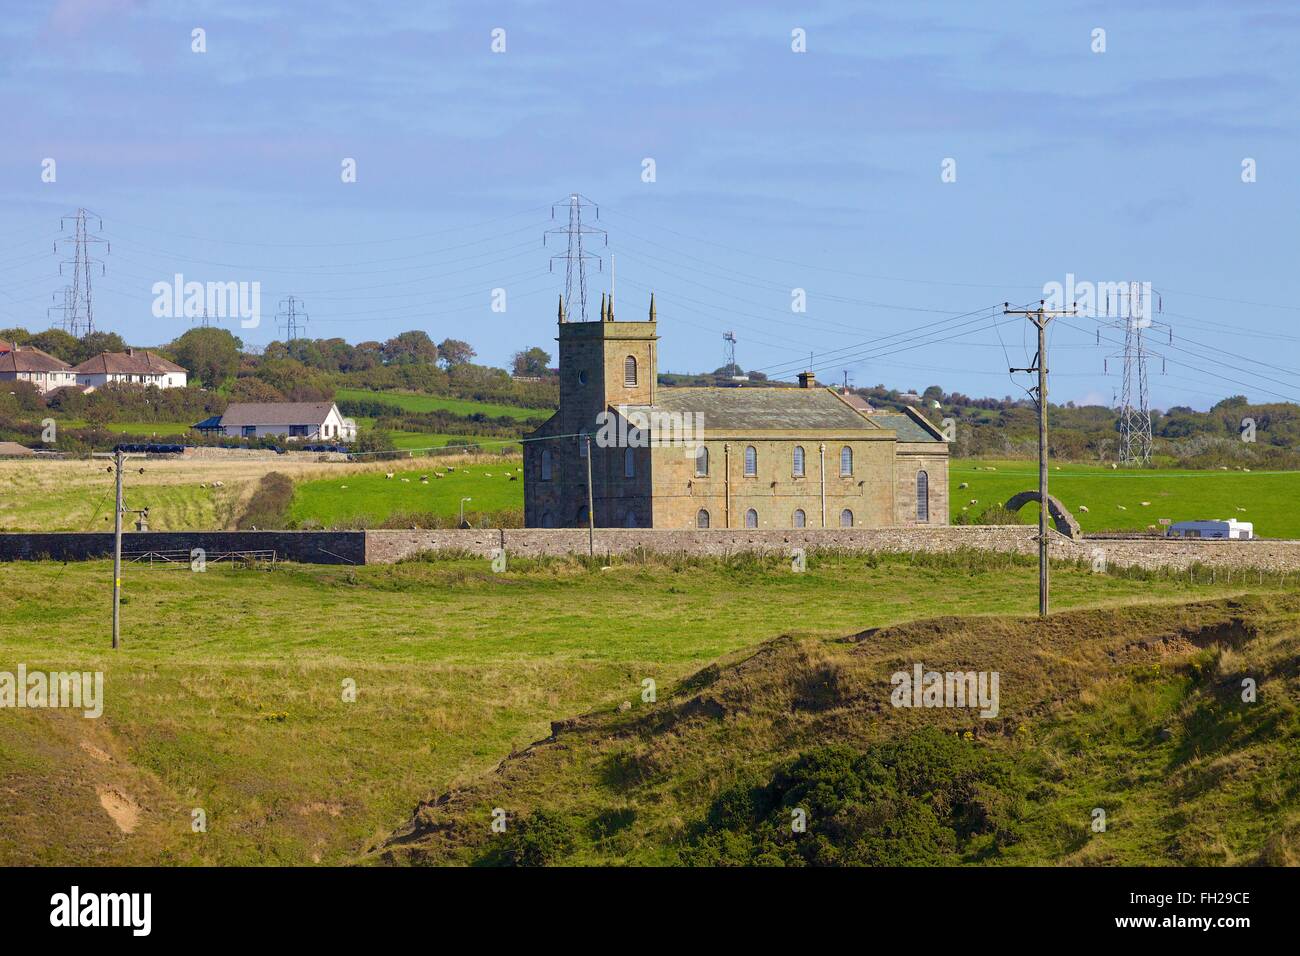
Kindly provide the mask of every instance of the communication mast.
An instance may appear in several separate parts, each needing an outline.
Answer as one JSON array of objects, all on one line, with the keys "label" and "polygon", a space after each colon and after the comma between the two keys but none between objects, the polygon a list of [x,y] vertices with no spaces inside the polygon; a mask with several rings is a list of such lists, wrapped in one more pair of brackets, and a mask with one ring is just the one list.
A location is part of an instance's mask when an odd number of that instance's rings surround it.
[{"label": "communication mast", "polygon": [[735,352],[737,339],[733,331],[728,331],[723,333],[722,337],[724,342],[724,365],[728,370],[728,375],[734,379],[737,373]]}]

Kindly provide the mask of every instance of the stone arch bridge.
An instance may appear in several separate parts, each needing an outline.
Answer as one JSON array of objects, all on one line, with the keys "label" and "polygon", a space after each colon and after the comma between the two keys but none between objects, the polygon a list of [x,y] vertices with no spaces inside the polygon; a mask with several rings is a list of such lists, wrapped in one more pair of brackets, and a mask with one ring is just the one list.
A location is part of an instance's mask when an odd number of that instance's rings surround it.
[{"label": "stone arch bridge", "polygon": [[[1057,531],[1063,535],[1072,539],[1078,539],[1082,537],[1081,527],[1072,514],[1053,496],[1048,494],[1048,512]],[[1015,495],[1006,502],[1005,507],[1008,511],[1016,512],[1027,503],[1041,501],[1040,493],[1035,490],[1022,492]]]}]

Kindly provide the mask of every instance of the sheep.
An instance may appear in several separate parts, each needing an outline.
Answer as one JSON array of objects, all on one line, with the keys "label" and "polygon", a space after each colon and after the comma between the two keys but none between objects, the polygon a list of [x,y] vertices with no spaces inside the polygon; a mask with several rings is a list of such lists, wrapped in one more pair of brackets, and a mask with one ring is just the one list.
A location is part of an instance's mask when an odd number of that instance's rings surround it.
[{"label": "sheep", "polygon": [[404,483],[409,483],[409,479],[404,477],[399,480]]},{"label": "sheep", "polygon": [[513,482],[518,480],[516,475],[512,474],[508,476],[508,480]]},{"label": "sheep", "polygon": [[1117,505],[1118,509],[1121,510],[1127,510],[1126,506],[1121,505]]},{"label": "sheep", "polygon": [[346,485],[341,485],[341,490],[347,490],[348,486]]},{"label": "sheep", "polygon": [[1141,506],[1145,507],[1149,507],[1151,503],[1151,502],[1147,501],[1144,501],[1140,502]]},{"label": "sheep", "polygon": [[385,472],[385,479],[390,480],[394,478],[394,472]]},{"label": "sheep", "polygon": [[969,504],[973,506],[974,505],[978,504],[978,499],[970,499]]},{"label": "sheep", "polygon": [[427,482],[428,480],[428,476],[427,474],[423,474],[418,478],[422,482]]},{"label": "sheep", "polygon": [[969,489],[969,483],[965,482],[959,483],[959,490]]},{"label": "sheep", "polygon": [[1111,467],[1113,471],[1118,469],[1118,464],[1116,463],[1111,463]]},{"label": "sheep", "polygon": [[212,482],[212,487],[219,488],[224,487],[224,482],[219,480]]},{"label": "sheep", "polygon": [[206,489],[207,485],[204,483],[200,483],[199,487],[202,489]]},{"label": "sheep", "polygon": [[443,474],[434,472],[434,478],[437,479],[441,479],[444,477]]},{"label": "sheep", "polygon": [[492,477],[491,473],[485,473],[484,477],[490,478]]},{"label": "sheep", "polygon": [[1085,505],[1080,505],[1078,510],[1083,513],[1088,513],[1090,512],[1089,508]]}]

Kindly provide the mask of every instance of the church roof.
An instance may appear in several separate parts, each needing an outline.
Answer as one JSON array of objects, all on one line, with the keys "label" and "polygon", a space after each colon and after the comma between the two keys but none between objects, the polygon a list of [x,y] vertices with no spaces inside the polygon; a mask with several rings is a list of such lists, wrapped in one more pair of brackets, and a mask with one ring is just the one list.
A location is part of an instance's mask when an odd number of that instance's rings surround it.
[{"label": "church roof", "polygon": [[871,431],[893,427],[882,422],[878,424],[847,405],[827,388],[770,387],[740,388],[714,387],[662,387],[657,390],[655,405],[628,406],[628,411],[643,412],[691,413],[702,417],[704,428],[710,430],[854,430]]},{"label": "church roof", "polygon": [[897,440],[901,442],[939,442],[943,440],[916,420],[912,416],[902,413],[876,411],[869,413],[870,420],[885,428],[895,430],[897,434]]}]

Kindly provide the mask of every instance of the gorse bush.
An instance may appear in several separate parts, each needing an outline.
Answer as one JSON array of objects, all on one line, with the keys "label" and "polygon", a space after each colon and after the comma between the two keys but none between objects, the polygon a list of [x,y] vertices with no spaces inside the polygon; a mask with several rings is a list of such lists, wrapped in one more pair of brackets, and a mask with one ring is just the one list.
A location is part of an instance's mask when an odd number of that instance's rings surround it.
[{"label": "gorse bush", "polygon": [[498,845],[480,860],[485,864],[502,866],[533,867],[547,866],[559,861],[573,849],[575,828],[569,817],[539,809],[518,821],[509,824]]},{"label": "gorse bush", "polygon": [[[693,865],[948,865],[971,861],[1015,841],[1025,787],[1016,777],[1010,753],[928,728],[897,740],[874,744],[862,752],[841,744],[812,749],[778,770],[767,782],[743,778],[715,799],[682,852],[682,862]],[[792,823],[799,810],[806,816],[806,832],[797,832]]]},{"label": "gorse bush", "polygon": [[255,527],[262,530],[285,528],[288,522],[288,510],[293,498],[293,481],[287,476],[278,472],[271,472],[263,476],[237,523],[237,529],[247,530]]}]

